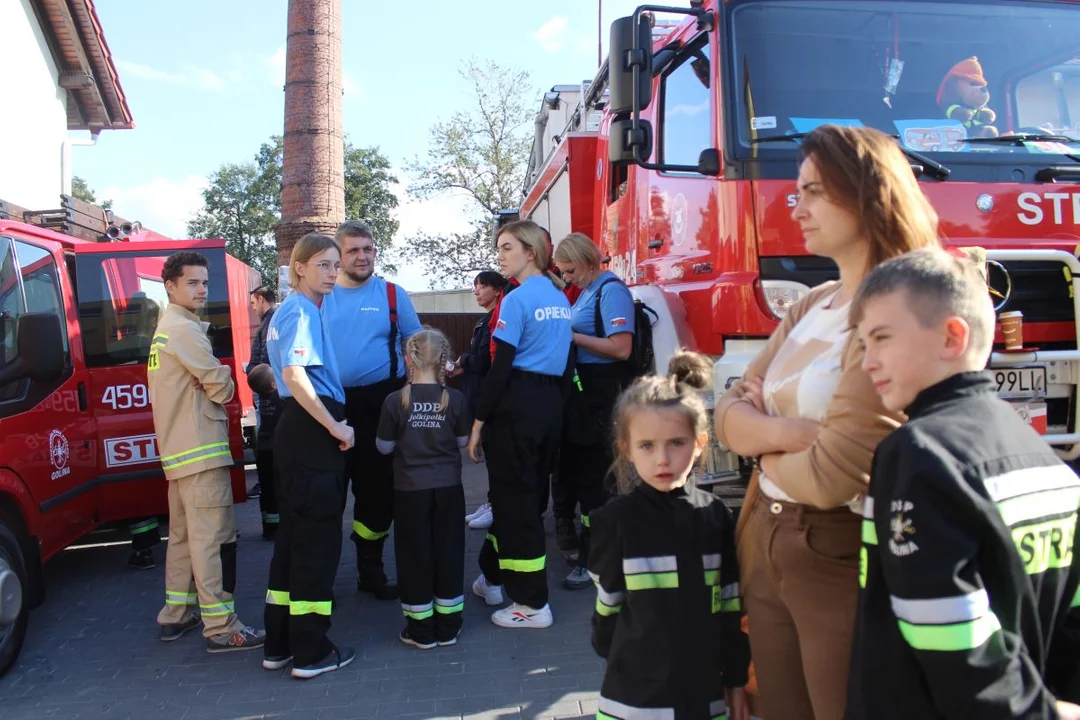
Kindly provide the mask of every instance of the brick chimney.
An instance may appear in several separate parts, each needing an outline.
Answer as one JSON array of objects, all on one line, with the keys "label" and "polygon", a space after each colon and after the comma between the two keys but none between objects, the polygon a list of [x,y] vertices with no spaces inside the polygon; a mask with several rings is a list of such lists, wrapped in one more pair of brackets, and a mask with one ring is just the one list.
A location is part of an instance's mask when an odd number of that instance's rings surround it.
[{"label": "brick chimney", "polygon": [[341,0],[289,0],[288,7],[282,199],[282,218],[275,231],[280,265],[287,265],[291,251],[297,240],[309,232],[333,232],[345,217],[343,123],[342,117],[341,56]]}]

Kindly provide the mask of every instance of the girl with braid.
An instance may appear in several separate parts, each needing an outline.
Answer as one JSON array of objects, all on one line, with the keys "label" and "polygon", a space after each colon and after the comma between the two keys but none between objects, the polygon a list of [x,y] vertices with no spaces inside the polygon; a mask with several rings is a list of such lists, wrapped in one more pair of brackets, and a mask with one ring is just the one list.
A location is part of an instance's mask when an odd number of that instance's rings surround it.
[{"label": "girl with braid", "polygon": [[460,520],[465,511],[460,448],[466,447],[469,438],[470,418],[463,393],[446,386],[446,366],[451,363],[451,345],[439,330],[425,328],[407,340],[405,358],[409,380],[403,388],[389,395],[383,405],[376,438],[377,449],[384,454],[394,454],[394,493],[395,552],[401,601],[407,624],[398,637],[402,643],[424,650],[454,644],[462,626],[465,530]]}]

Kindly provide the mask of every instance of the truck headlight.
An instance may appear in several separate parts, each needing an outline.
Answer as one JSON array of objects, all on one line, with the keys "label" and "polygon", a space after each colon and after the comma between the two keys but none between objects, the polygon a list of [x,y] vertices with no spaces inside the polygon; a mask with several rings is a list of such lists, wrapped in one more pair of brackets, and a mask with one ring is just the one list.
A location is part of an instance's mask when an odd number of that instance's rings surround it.
[{"label": "truck headlight", "polygon": [[802,283],[786,280],[768,280],[762,279],[761,284],[762,291],[767,308],[777,319],[783,319],[789,309],[796,303],[808,294],[810,288]]}]

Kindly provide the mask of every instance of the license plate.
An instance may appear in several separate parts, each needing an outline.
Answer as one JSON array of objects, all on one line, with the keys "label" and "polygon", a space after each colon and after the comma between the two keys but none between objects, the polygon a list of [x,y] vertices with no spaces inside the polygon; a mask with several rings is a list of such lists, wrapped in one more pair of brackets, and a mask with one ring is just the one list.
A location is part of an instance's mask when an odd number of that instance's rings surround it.
[{"label": "license plate", "polygon": [[999,395],[1017,397],[1046,397],[1046,369],[1042,367],[1034,367],[1032,368],[1006,368],[993,370]]}]

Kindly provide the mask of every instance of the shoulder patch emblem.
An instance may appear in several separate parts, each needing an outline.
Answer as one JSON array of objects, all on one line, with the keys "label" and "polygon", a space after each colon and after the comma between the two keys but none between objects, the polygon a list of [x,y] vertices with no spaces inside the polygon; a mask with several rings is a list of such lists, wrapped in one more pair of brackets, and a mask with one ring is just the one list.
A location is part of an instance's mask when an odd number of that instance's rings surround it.
[{"label": "shoulder patch emblem", "polygon": [[907,516],[914,508],[913,503],[899,499],[891,501],[890,510],[892,516],[890,523],[891,535],[888,544],[890,551],[899,558],[914,554],[919,548],[914,539],[916,528],[912,520]]}]

